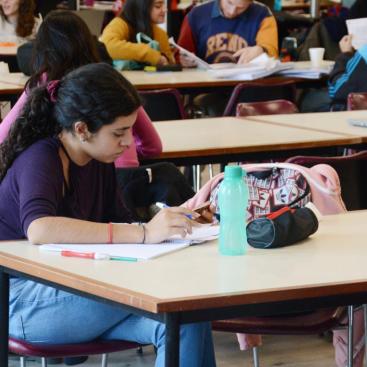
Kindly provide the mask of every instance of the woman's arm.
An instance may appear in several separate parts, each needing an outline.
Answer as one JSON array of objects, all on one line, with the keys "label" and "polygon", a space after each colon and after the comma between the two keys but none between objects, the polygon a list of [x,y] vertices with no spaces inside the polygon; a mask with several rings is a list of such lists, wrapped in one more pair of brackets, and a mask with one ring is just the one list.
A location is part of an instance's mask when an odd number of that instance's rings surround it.
[{"label": "woman's arm", "polygon": [[158,41],[160,48],[161,54],[165,56],[170,64],[175,64],[176,62],[170,46],[167,33],[156,25],[154,25],[153,30],[154,39]]},{"label": "woman's arm", "polygon": [[4,141],[7,136],[12,125],[16,120],[21,113],[26,102],[27,98],[27,93],[24,91],[14,106],[4,119],[0,125],[0,144]]},{"label": "woman's arm", "polygon": [[278,57],[278,35],[277,24],[274,16],[267,16],[262,22],[258,31],[256,38],[256,44],[266,50],[267,54],[272,57]]},{"label": "woman's arm", "polygon": [[115,162],[115,166],[118,168],[131,167],[138,167],[139,165],[138,154],[141,158],[158,156],[162,151],[162,145],[161,140],[153,124],[144,109],[140,107],[138,112],[137,119],[133,127],[133,132],[134,138],[131,144]]},{"label": "woman's arm", "polygon": [[137,119],[133,127],[133,133],[137,152],[139,156],[144,158],[158,156],[162,151],[162,143],[159,135],[152,122],[142,106],[138,112]]},{"label": "woman's arm", "polygon": [[336,59],[335,65],[329,77],[329,94],[331,98],[335,100],[346,101],[348,94],[352,92],[360,91],[360,84],[363,83],[363,79],[361,79],[361,75],[364,75],[367,71],[367,64],[363,55],[367,53],[367,46],[364,46],[355,53],[351,52],[345,52],[340,54]]},{"label": "woman's arm", "polygon": [[129,42],[129,29],[127,24],[120,17],[116,17],[107,25],[100,39],[106,46],[107,50],[111,57],[115,60],[123,59],[124,60],[134,60],[140,62],[145,62],[156,66],[160,61],[161,56],[160,52],[149,47],[149,45],[140,43]]},{"label": "woman's arm", "polygon": [[[48,216],[39,218],[32,221],[27,230],[27,236],[30,242],[35,244],[54,243],[108,243],[110,238],[110,225],[105,223],[98,223],[63,217],[52,217]],[[144,225],[117,223],[112,224],[112,243],[158,243],[174,235],[180,235],[183,237],[188,233],[192,232],[193,221],[189,219],[187,215],[197,218],[199,215],[187,209],[180,207],[162,209],[150,222]]]}]

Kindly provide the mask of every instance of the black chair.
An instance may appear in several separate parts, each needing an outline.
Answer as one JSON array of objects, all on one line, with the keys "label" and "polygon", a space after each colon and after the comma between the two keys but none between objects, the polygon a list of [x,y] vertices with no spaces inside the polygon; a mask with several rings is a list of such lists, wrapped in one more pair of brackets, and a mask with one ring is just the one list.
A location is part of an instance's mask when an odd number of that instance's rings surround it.
[{"label": "black chair", "polygon": [[[143,101],[143,105],[145,110],[153,122],[156,121],[162,121],[184,119],[188,118],[188,117],[184,109],[183,98],[177,89],[170,88],[166,89],[143,91],[139,91]],[[190,173],[187,169],[185,174],[190,181],[192,179],[194,188],[197,192],[201,185],[200,172],[200,165],[192,166],[192,178]]]},{"label": "black chair", "polygon": [[143,105],[145,110],[153,122],[154,121],[159,121],[174,120],[183,119],[187,118],[184,108],[183,103],[183,99],[181,95],[177,89],[170,88],[168,89],[155,90],[143,91],[139,91],[143,101]]}]

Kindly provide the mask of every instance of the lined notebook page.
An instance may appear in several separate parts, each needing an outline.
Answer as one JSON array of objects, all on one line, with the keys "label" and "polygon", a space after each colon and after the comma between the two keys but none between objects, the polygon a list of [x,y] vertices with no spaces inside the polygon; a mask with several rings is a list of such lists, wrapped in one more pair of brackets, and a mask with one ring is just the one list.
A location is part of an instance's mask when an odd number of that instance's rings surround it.
[{"label": "lined notebook page", "polygon": [[172,252],[177,251],[190,245],[190,241],[182,241],[181,243],[149,244],[115,244],[111,245],[101,244],[49,244],[40,246],[40,250],[45,251],[49,251],[60,252],[64,250],[89,253],[90,252],[101,254],[106,254],[112,257],[120,257],[135,258],[139,260],[146,260],[161,256]]},{"label": "lined notebook page", "polygon": [[173,252],[189,246],[194,243],[199,243],[217,238],[219,231],[219,226],[201,225],[201,226],[193,228],[193,233],[188,235],[183,239],[178,236],[174,236],[170,239],[160,244],[80,244],[48,244],[40,246],[40,250],[45,251],[62,252],[60,251],[65,250],[77,252],[106,254],[112,257],[127,257],[136,258],[140,260],[147,260]]}]

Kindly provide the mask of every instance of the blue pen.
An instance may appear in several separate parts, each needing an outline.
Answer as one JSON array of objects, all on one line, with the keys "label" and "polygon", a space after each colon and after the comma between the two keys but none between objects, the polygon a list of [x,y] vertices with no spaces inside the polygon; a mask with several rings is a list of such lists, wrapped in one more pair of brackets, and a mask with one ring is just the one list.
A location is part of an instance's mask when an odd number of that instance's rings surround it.
[{"label": "blue pen", "polygon": [[[164,208],[168,208],[171,207],[166,204],[161,202],[156,202],[155,204],[158,208],[162,209]],[[194,217],[190,214],[185,214],[186,217],[192,220],[193,218]]]}]

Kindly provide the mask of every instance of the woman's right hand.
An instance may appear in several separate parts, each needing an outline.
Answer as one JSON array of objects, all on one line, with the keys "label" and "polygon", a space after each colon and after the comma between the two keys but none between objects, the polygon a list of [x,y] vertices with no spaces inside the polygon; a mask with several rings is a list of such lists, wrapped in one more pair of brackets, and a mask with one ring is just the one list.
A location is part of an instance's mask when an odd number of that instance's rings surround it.
[{"label": "woman's right hand", "polygon": [[179,235],[184,238],[188,233],[192,234],[192,227],[198,225],[194,220],[189,219],[190,216],[195,219],[201,215],[188,209],[181,207],[172,207],[170,208],[165,208],[161,210],[153,217],[151,221],[145,224],[146,233],[145,242],[148,243],[158,243],[163,241],[174,235]]},{"label": "woman's right hand", "polygon": [[193,68],[197,67],[197,63],[192,59],[185,54],[181,53],[179,55],[179,60],[182,67],[187,68]]},{"label": "woman's right hand", "polygon": [[164,55],[161,55],[160,59],[159,60],[157,65],[168,65],[169,63],[167,59]]},{"label": "woman's right hand", "polygon": [[344,53],[349,52],[353,52],[354,49],[352,45],[352,35],[346,35],[340,40],[339,44],[340,50]]}]

